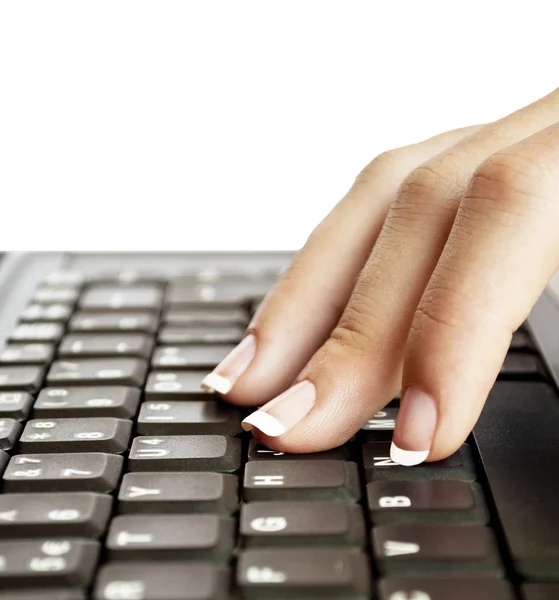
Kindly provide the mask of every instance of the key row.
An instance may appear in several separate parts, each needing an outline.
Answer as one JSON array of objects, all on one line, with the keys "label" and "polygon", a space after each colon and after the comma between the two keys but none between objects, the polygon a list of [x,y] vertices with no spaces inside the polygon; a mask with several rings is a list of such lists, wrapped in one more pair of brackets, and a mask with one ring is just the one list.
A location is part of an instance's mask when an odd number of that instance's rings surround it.
[{"label": "key row", "polygon": [[[502,572],[491,531],[481,527],[455,528],[379,528],[372,532],[381,575],[391,578],[381,583],[382,594],[392,590],[409,590],[410,583],[419,586],[414,590],[436,588],[437,582],[428,580],[445,573],[451,563],[454,577],[474,577],[472,589],[469,578],[466,588],[469,592],[477,586],[481,594],[475,598],[484,598],[489,590],[500,594],[490,598],[507,598],[501,594],[509,589],[505,582],[487,578],[500,578]],[[240,552],[236,570],[236,579],[243,598],[282,597],[322,598],[327,597],[368,598],[371,591],[371,574],[367,556],[358,550],[326,547],[311,549],[251,549]],[[187,544],[177,544],[176,562],[162,562],[171,545],[155,544],[150,552],[146,551],[147,539],[155,539],[155,533],[129,531],[121,527],[110,534],[109,557],[117,549],[120,560],[104,565],[101,569],[94,587],[94,597],[109,600],[116,598],[164,598],[165,589],[174,591],[170,598],[227,598],[229,586],[226,567],[201,561],[188,565],[177,559],[190,551]],[[30,588],[52,585],[80,588],[91,584],[100,549],[98,542],[82,539],[57,539],[0,542],[0,583],[4,589],[24,585]],[[170,521],[164,532],[177,538],[183,524],[180,519],[176,519],[177,530],[173,531]],[[400,582],[398,577],[413,577],[417,571],[421,580]],[[453,579],[442,583],[448,591],[453,589]],[[181,596],[176,596],[177,585],[182,585]],[[226,529],[227,520],[221,519],[221,528]]]},{"label": "key row", "polygon": [[[479,485],[458,481],[415,482],[374,482],[367,485],[367,502],[371,521],[376,524],[487,524],[489,515]],[[204,472],[180,473],[160,473],[129,473],[124,476],[118,495],[117,512],[123,514],[176,514],[201,513],[231,515],[239,508],[237,477],[233,475]],[[330,501],[316,500],[324,494],[324,489],[308,486],[290,494],[295,500],[279,501],[274,493],[259,495],[264,502],[256,501],[242,507],[241,528],[246,535],[260,537],[263,545],[277,542],[276,538],[308,537],[308,544],[314,545],[313,536],[341,536],[350,540],[357,539],[363,524],[346,513],[353,509],[339,500],[354,500],[355,496],[332,494]],[[74,535],[75,530],[84,535],[99,535],[104,531],[111,504],[106,504],[108,497],[97,493],[78,492],[53,494],[47,493],[24,494],[20,492],[0,495],[0,539],[17,535],[33,538],[39,529],[46,528],[44,535],[53,535],[51,528],[54,523],[66,533],[65,524],[71,528],[65,535]],[[72,479],[84,474],[84,469],[61,470],[61,478]],[[253,495],[244,491],[247,500],[253,500]],[[251,527],[255,523],[262,523],[262,528]],[[95,515],[105,515],[105,520]]]},{"label": "key row", "polygon": [[147,310],[158,311],[163,304],[170,307],[188,307],[209,304],[229,305],[242,304],[247,305],[264,297],[274,283],[274,278],[259,278],[237,277],[222,281],[202,282],[187,278],[175,278],[167,286],[162,282],[123,282],[109,283],[91,282],[82,290],[82,284],[58,285],[40,284],[31,297],[33,303],[42,304],[65,303],[71,305],[76,305],[85,310]]},{"label": "key row", "polygon": [[[207,372],[225,355],[225,349],[216,350],[212,347],[192,350],[173,346],[156,348],[152,361],[152,368],[158,369],[147,374],[148,364],[145,359],[128,357],[86,358],[71,358],[55,361],[46,374],[46,381],[48,386],[81,386],[118,385],[141,387],[145,384],[145,392],[147,400],[185,400],[202,397],[208,393],[201,389],[201,383]],[[0,366],[0,391],[23,391],[35,393],[41,388],[45,374],[45,367],[24,365]],[[545,370],[538,358],[530,354],[510,353],[506,359],[501,372],[501,378],[546,379]],[[31,349],[33,354],[44,350]],[[3,352],[11,352],[14,350],[9,348]],[[183,370],[175,370],[178,364]]]},{"label": "key row", "polygon": [[[247,500],[295,500],[307,498],[355,502],[361,498],[357,463],[343,460],[268,460],[249,460],[244,471],[244,493]],[[82,451],[73,453],[37,453],[19,454],[9,459],[5,453],[0,454],[0,470],[3,462],[7,465],[3,478],[4,490],[9,492],[48,491],[92,491],[109,492],[115,489],[123,467],[123,458],[118,454]],[[191,472],[209,471],[234,474],[241,467],[241,443],[240,439],[223,436],[200,435],[196,436],[150,436],[135,438],[128,457],[127,470],[132,473]],[[465,448],[462,453],[440,462],[412,470],[393,464],[380,464],[365,471],[369,482],[405,482],[456,481],[473,482],[476,477]],[[449,507],[469,509],[464,500],[450,488],[446,492],[456,504]],[[421,498],[416,490],[416,497],[403,500],[415,506],[421,506]],[[97,440],[80,440],[85,446]],[[425,493],[433,494],[433,488],[427,487]],[[116,435],[110,443],[114,446],[117,442]],[[382,442],[366,446],[384,446]]]}]

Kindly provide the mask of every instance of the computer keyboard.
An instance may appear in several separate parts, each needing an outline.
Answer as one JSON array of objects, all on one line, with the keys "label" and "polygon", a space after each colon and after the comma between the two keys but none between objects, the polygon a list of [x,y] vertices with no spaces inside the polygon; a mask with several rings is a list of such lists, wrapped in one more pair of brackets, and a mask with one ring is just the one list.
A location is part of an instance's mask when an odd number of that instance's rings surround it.
[{"label": "computer keyboard", "polygon": [[280,272],[277,266],[228,270],[206,266],[177,273],[133,270],[109,262],[98,270],[72,268],[47,274],[22,306],[0,356],[0,600],[293,600],[335,598],[350,600],[551,600],[559,599],[559,443],[559,397],[528,327],[518,331],[475,433],[454,455],[440,462],[404,468],[390,461],[390,441],[398,411],[398,397],[366,423],[346,445],[316,454],[290,455],[261,446],[239,426],[246,412],[201,389],[201,379],[241,340],[251,315]]}]

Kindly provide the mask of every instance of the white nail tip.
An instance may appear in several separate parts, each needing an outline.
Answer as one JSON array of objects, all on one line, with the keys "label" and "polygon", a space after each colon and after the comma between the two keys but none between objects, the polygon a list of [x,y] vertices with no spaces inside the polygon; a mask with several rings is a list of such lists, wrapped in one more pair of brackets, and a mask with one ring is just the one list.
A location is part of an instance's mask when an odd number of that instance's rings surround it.
[{"label": "white nail tip", "polygon": [[270,437],[276,437],[280,436],[286,432],[286,428],[276,419],[271,415],[263,411],[256,411],[244,419],[242,423],[243,430],[250,431],[254,427],[255,427]]},{"label": "white nail tip", "polygon": [[401,449],[392,441],[390,453],[391,460],[396,463],[403,466],[415,466],[425,461],[429,454],[429,450],[423,451],[409,451]]},{"label": "white nail tip", "polygon": [[223,394],[227,394],[232,388],[232,384],[229,380],[222,376],[216,373],[210,373],[204,377],[201,384],[201,388],[207,391],[216,392]]}]

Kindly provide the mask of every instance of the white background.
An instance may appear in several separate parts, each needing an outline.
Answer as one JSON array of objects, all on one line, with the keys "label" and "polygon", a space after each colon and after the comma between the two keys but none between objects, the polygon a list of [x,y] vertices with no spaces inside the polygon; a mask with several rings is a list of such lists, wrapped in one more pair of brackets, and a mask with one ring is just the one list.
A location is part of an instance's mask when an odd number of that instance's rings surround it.
[{"label": "white background", "polygon": [[301,246],[310,230],[345,192],[360,169],[379,152],[456,127],[495,119],[550,91],[559,84],[556,3],[549,0],[524,2],[468,1],[253,1],[43,1],[7,0],[0,3],[0,213],[2,249],[291,249]]}]

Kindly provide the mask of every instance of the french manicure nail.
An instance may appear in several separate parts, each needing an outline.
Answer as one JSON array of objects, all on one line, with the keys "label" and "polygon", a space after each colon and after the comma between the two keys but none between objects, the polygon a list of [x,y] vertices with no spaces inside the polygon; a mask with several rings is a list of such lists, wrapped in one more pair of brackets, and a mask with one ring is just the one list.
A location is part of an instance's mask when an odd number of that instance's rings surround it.
[{"label": "french manicure nail", "polygon": [[250,365],[256,353],[256,339],[254,334],[248,334],[213,371],[204,377],[201,384],[202,389],[213,392],[217,392],[223,395],[229,393],[237,381]]},{"label": "french manicure nail", "polygon": [[254,427],[271,437],[277,437],[285,433],[305,417],[314,406],[316,399],[316,387],[309,381],[305,380],[298,383],[244,419],[242,423],[243,429],[249,431]]},{"label": "french manicure nail", "polygon": [[392,461],[405,466],[413,466],[424,462],[428,456],[430,451],[437,424],[438,414],[437,405],[434,399],[419,387],[411,384],[404,390],[401,400],[390,452]]}]

